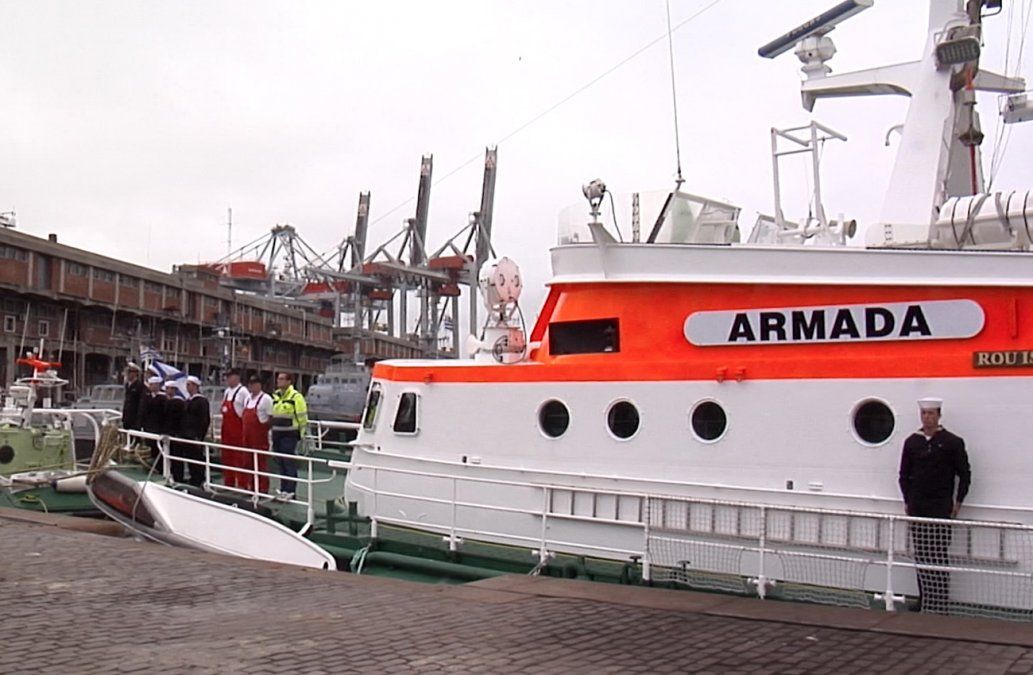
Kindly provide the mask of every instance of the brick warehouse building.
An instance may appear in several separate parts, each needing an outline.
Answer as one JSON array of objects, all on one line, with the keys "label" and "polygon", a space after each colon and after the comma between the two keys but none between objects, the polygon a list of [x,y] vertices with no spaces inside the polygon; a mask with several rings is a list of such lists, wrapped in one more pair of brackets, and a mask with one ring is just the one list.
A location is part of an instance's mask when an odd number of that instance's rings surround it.
[{"label": "brick warehouse building", "polygon": [[168,363],[212,381],[228,365],[259,373],[270,382],[273,369],[294,372],[304,388],[325,368],[333,353],[349,345],[336,342],[331,319],[260,296],[236,292],[220,286],[218,276],[202,267],[184,266],[169,274],[57,243],[56,235],[43,239],[0,227],[0,386],[7,388],[19,374],[15,362],[20,350],[33,349],[43,337],[46,358],[62,361],[61,374],[79,396],[93,384],[113,382],[129,358],[136,360],[141,346],[157,349]]}]

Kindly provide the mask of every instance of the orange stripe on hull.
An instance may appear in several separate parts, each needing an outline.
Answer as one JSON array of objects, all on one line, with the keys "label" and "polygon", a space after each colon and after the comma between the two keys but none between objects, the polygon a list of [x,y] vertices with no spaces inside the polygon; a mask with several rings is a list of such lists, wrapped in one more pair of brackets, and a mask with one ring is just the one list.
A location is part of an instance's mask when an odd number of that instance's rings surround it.
[{"label": "orange stripe on hull", "polygon": [[[821,286],[696,285],[680,284],[594,284],[553,286],[532,336],[542,342],[526,364],[507,366],[482,365],[408,366],[402,362],[377,364],[373,376],[390,380],[432,382],[498,382],[752,380],[1033,376],[1033,367],[975,368],[972,360],[976,351],[1028,351],[1027,360],[1033,366],[1033,288],[928,288]],[[768,344],[700,347],[690,344],[684,336],[684,320],[693,312],[946,300],[971,299],[983,307],[985,328],[973,338],[963,339],[805,344]],[[550,356],[548,322],[570,321],[616,317],[620,323],[620,352]]]}]

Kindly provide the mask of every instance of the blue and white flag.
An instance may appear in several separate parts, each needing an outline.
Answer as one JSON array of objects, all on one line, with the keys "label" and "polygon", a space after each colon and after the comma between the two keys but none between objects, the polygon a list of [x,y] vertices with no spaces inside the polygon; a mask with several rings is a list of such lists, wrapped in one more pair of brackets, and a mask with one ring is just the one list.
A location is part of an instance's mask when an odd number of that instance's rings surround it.
[{"label": "blue and white flag", "polygon": [[146,362],[160,361],[163,357],[161,353],[156,348],[149,346],[141,345],[139,350],[140,352],[140,357],[141,361]]},{"label": "blue and white flag", "polygon": [[175,381],[178,393],[183,398],[187,398],[186,385],[187,374],[170,365],[157,361],[152,361],[149,366],[150,371],[163,378],[164,382]]}]

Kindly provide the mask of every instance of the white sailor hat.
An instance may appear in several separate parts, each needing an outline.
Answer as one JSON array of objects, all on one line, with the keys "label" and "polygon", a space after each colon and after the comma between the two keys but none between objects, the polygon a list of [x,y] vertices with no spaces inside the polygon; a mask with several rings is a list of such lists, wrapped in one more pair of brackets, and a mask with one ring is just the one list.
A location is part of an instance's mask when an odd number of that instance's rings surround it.
[{"label": "white sailor hat", "polygon": [[171,387],[176,388],[178,388],[178,384],[176,380],[173,380],[169,379],[171,380],[166,380],[164,383],[164,387],[167,388]]},{"label": "white sailor hat", "polygon": [[198,386],[201,386],[201,381],[198,377],[194,376],[191,375],[186,378],[186,383],[192,383]]},{"label": "white sailor hat", "polygon": [[148,378],[147,381],[148,384],[162,384],[164,379],[159,376],[155,375]]},{"label": "white sailor hat", "polygon": [[927,410],[934,409],[938,410],[942,409],[943,399],[935,397],[926,397],[918,399],[918,404],[921,410]]},{"label": "white sailor hat", "polygon": [[134,362],[128,361],[125,368],[128,371],[140,371],[141,369],[139,365]]}]

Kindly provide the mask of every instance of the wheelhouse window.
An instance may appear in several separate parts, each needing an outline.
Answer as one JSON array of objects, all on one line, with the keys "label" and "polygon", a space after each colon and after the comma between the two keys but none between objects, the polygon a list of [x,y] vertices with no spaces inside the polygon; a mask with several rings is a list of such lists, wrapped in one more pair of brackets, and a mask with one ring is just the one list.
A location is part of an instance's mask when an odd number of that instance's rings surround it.
[{"label": "wheelhouse window", "polygon": [[366,404],[363,420],[363,428],[367,430],[372,430],[375,425],[382,397],[382,392],[380,384],[374,384],[370,389]]},{"label": "wheelhouse window", "polygon": [[618,352],[620,347],[619,342],[619,322],[617,318],[600,319],[549,323],[549,349],[551,355],[559,355]]},{"label": "wheelhouse window", "polygon": [[418,395],[413,392],[405,392],[400,396],[393,425],[393,432],[401,434],[415,434],[417,429]]}]

